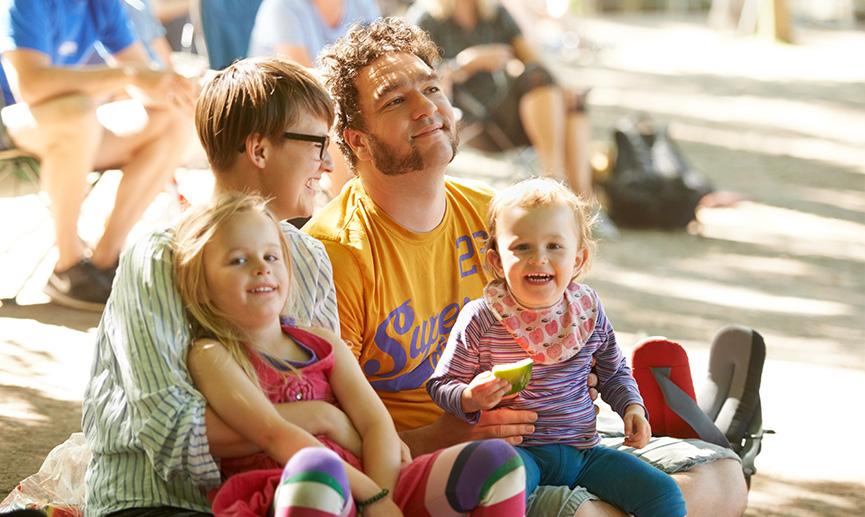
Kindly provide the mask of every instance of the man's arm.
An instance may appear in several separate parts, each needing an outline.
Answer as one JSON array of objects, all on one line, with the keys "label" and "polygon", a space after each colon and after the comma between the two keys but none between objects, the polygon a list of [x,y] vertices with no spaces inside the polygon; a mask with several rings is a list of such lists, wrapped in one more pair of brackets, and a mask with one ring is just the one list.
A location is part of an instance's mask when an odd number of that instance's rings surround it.
[{"label": "man's arm", "polygon": [[78,93],[97,98],[121,91],[127,87],[137,87],[156,99],[191,106],[194,101],[195,89],[192,83],[178,74],[150,69],[146,64],[146,54],[140,43],[135,43],[127,49],[114,55],[123,66],[113,67],[108,66],[80,68],[59,67],[52,65],[48,55],[31,49],[19,49],[3,52],[3,64],[10,86],[17,97],[28,104],[33,105],[60,95]]},{"label": "man's arm", "polygon": [[[363,338],[366,314],[366,304],[364,296],[364,282],[363,277],[366,273],[351,249],[341,243],[327,239],[321,239],[331,266],[331,272],[338,312],[339,336],[348,345],[356,359],[361,359],[364,343]],[[339,273],[333,275],[334,270]]]},{"label": "man's arm", "polygon": [[504,439],[514,446],[522,443],[523,436],[534,432],[534,423],[538,417],[535,412],[502,408],[488,411],[482,411],[479,422],[475,424],[469,424],[452,415],[444,414],[431,424],[418,428],[401,432],[400,437],[409,447],[414,457],[457,444],[475,440],[498,438]]},{"label": "man's arm", "polygon": [[53,66],[48,55],[35,50],[22,48],[3,53],[5,71],[12,89],[16,97],[31,105],[37,104],[44,100],[64,94],[81,93],[91,96],[103,96],[121,90],[133,81],[131,68],[114,68],[106,67],[71,68]]}]

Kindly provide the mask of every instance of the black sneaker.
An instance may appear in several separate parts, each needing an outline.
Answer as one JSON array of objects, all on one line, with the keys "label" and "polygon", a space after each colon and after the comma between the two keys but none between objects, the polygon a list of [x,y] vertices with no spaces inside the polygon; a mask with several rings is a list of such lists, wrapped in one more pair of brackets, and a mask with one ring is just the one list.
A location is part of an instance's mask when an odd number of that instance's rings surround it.
[{"label": "black sneaker", "polygon": [[110,294],[111,288],[111,279],[108,272],[99,269],[85,259],[65,271],[52,273],[44,290],[54,303],[72,308],[95,311],[102,311]]}]

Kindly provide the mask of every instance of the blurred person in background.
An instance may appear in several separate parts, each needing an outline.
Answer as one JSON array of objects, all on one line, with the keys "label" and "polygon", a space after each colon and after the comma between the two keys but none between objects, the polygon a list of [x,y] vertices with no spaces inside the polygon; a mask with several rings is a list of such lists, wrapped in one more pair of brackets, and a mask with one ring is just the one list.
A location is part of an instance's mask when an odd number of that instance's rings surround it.
[{"label": "blurred person in background", "polygon": [[[159,193],[171,177],[190,136],[191,109],[196,93],[195,84],[176,73],[152,69],[145,49],[134,37],[121,2],[34,0],[3,0],[0,4],[0,53],[3,62],[0,74],[5,104],[1,117],[15,145],[39,157],[43,187],[50,199],[59,257],[45,290],[54,302],[80,309],[101,310],[109,295],[118,257],[127,235],[154,197]],[[102,237],[91,251],[78,236],[78,219],[86,191],[86,177],[89,172],[109,168],[122,168],[123,176]],[[112,65],[81,66],[99,42],[112,56]],[[135,98],[105,103],[107,98],[128,88]]]},{"label": "blurred person in background", "polygon": [[122,0],[127,15],[130,20],[134,32],[143,45],[153,63],[162,68],[171,68],[171,55],[172,49],[166,38],[166,30],[162,23],[155,13],[153,3],[149,0]]},{"label": "blurred person in background", "polygon": [[[591,168],[589,164],[589,144],[591,128],[583,95],[559,85],[542,63],[539,55],[523,34],[509,12],[496,0],[419,0],[408,13],[409,20],[429,32],[432,38],[442,49],[444,61],[439,73],[451,84],[453,104],[462,111],[465,123],[488,120],[502,133],[504,138],[487,130],[472,140],[472,144],[484,150],[503,151],[509,147],[532,146],[537,152],[545,175],[564,179],[573,191],[589,200],[593,199]],[[617,230],[602,212],[598,231],[601,236],[614,237]]]}]

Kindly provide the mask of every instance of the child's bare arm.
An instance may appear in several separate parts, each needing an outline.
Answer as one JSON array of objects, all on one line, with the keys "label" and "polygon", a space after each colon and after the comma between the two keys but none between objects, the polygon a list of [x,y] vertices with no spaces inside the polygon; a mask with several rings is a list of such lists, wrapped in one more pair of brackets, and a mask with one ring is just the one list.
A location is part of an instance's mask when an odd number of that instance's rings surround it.
[{"label": "child's bare arm", "polygon": [[[322,446],[312,435],[298,426],[286,421],[262,392],[246,375],[230,354],[218,341],[204,339],[195,341],[190,348],[187,358],[187,364],[196,387],[204,396],[209,406],[226,425],[267,453],[272,458],[281,464],[286,463],[291,456],[303,447]],[[208,439],[211,432],[208,428]]]},{"label": "child's bare arm", "polygon": [[357,361],[348,346],[331,333],[321,329],[310,329],[332,342],[335,363],[330,378],[331,387],[340,405],[361,437],[365,474],[379,486],[393,491],[401,464],[401,443],[392,420],[386,408],[365,377]]},{"label": "child's bare arm", "polygon": [[[277,411],[283,419],[300,427],[310,434],[327,436],[344,447],[360,456],[360,439],[354,429],[346,430],[334,422],[349,422],[348,417],[334,405],[324,401],[306,400],[274,405]],[[251,442],[226,423],[209,404],[205,411],[205,426],[211,455],[220,458],[234,458],[261,452],[262,448]]]},{"label": "child's bare arm", "polygon": [[275,405],[278,412],[285,420],[299,426],[312,435],[324,435],[359,457],[362,456],[361,439],[348,416],[340,408],[329,402],[312,400],[308,401],[304,400]]}]

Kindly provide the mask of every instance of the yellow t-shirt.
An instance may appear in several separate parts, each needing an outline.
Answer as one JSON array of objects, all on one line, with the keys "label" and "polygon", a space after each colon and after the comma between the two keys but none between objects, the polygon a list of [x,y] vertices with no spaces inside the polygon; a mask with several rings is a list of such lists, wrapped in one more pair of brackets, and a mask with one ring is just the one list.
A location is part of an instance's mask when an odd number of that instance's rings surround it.
[{"label": "yellow t-shirt", "polygon": [[482,249],[487,237],[486,214],[493,191],[474,182],[446,177],[446,209],[442,222],[430,232],[414,233],[397,224],[367,196],[359,180],[353,180],[303,229],[324,244],[332,263],[342,338],[349,343],[368,379],[390,412],[399,430],[410,429],[430,424],[442,413],[426,393],[425,386],[443,351],[460,309],[469,301],[480,296],[489,276],[483,267]]}]

